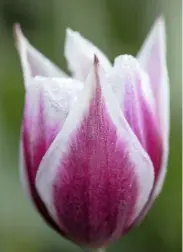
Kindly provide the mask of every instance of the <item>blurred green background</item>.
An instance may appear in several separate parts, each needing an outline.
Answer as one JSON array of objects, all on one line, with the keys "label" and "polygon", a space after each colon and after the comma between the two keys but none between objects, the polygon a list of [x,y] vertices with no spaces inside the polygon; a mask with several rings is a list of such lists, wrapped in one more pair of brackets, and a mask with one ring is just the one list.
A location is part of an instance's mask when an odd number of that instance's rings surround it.
[{"label": "blurred green background", "polygon": [[20,63],[14,46],[12,34],[12,23],[17,22],[21,23],[23,30],[31,43],[65,70],[66,66],[63,54],[63,46],[66,26],[77,30],[92,41],[108,55],[111,60],[117,55],[126,53],[135,55],[140,47],[149,29],[157,16],[162,12],[165,16],[167,27],[168,51],[168,65],[170,78],[171,98],[171,122],[170,153],[167,178],[162,192],[151,211],[140,226],[136,228],[118,242],[110,246],[108,251],[141,252],[181,252],[181,176],[181,155],[182,151],[181,140],[181,49],[182,42],[181,37],[181,0],[64,0],[30,0],[0,0],[0,7],[0,200],[0,252],[9,252],[79,252],[80,248],[61,238],[45,224],[25,197],[19,181],[19,139],[24,97],[23,82],[20,69]]}]

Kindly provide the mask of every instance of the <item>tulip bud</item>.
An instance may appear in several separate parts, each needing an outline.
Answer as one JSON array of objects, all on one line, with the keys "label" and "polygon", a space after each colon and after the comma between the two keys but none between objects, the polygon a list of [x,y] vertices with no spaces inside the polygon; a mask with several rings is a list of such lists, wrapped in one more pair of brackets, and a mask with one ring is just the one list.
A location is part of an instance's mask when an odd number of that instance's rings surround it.
[{"label": "tulip bud", "polygon": [[22,34],[19,27],[15,26],[15,31],[24,77],[26,91],[21,143],[21,170],[22,180],[28,194],[37,209],[50,226],[67,238],[84,247],[95,248],[100,248],[120,238],[144,217],[161,190],[166,171],[168,153],[169,117],[169,104],[168,83],[165,54],[164,23],[161,17],[155,24],[137,58],[127,55],[118,56],[112,66],[105,55],[97,48],[78,33],[67,29],[65,53],[69,68],[73,74],[73,78],[68,77],[34,48],[30,44]]}]

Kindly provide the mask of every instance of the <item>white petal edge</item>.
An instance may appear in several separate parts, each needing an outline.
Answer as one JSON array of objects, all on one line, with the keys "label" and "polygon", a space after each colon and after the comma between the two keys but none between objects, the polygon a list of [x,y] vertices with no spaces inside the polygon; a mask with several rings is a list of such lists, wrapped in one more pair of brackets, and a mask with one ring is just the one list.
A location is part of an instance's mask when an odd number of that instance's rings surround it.
[{"label": "white petal edge", "polygon": [[[71,78],[51,78],[39,76],[35,76],[31,81],[28,88],[26,93],[27,97],[27,110],[25,116],[28,116],[31,120],[31,117],[35,117],[32,121],[36,120],[36,117],[39,116],[40,109],[37,109],[37,106],[40,107],[40,102],[42,102],[41,106],[43,107],[43,114],[44,120],[46,124],[45,127],[51,127],[57,124],[61,127],[65,121],[66,118],[72,105],[77,98],[79,94],[83,88],[83,83],[79,81],[75,80]],[[37,136],[36,132],[32,133],[32,139]],[[30,125],[30,130],[38,130],[32,126]],[[39,99],[41,94],[41,100]]]},{"label": "white petal edge", "polygon": [[156,21],[150,30],[142,46],[137,55],[137,58],[142,66],[145,68],[146,68],[149,58],[149,53],[154,44],[154,41],[158,38],[162,51],[161,51],[163,59],[166,53],[166,48],[165,44],[166,38],[165,25],[165,21],[163,16],[160,16]]},{"label": "white petal edge", "polygon": [[162,132],[166,139],[169,131],[169,81],[167,69],[166,56],[166,39],[165,22],[163,16],[159,17],[150,31],[142,47],[137,56],[137,58],[141,65],[147,73],[148,74],[147,66],[148,62],[150,59],[150,52],[155,40],[158,39],[161,48],[160,53],[161,51],[160,60],[162,61],[161,65],[163,66],[163,70],[162,74],[161,81],[159,88],[159,95],[157,98],[160,103],[159,107],[158,108],[160,115],[159,114],[160,120],[160,125]]},{"label": "white petal edge", "polygon": [[[112,87],[113,91],[116,96],[116,97],[119,102],[120,106],[123,104],[123,100],[124,98],[126,85],[128,85],[128,78],[130,82],[131,81],[134,86],[135,89],[138,89],[137,84],[137,78],[135,78],[136,74],[141,78],[140,81],[141,87],[138,88],[140,88],[145,99],[153,110],[154,110],[154,99],[152,91],[149,82],[149,78],[147,74],[142,68],[137,60],[137,59],[130,55],[121,55],[116,57],[114,61],[114,65],[111,69],[107,74],[107,78]],[[134,76],[134,82],[132,78],[132,77]]]},{"label": "white petal edge", "polygon": [[[79,102],[73,106],[66,120],[61,132],[59,133],[42,160],[37,173],[36,178],[36,187],[40,196],[45,204],[53,219],[57,221],[58,217],[57,218],[56,212],[53,201],[53,187],[58,166],[63,156],[67,151],[69,147],[68,143],[70,134],[78,127],[83,117],[87,112],[92,95],[96,87],[96,77],[92,66],[92,70],[87,80],[87,82],[83,91],[79,98],[78,97]],[[136,137],[131,130],[129,126],[123,117],[118,103],[116,103],[115,97],[110,86],[106,81],[105,75],[101,67],[99,65],[99,77],[101,82],[101,86],[103,95],[106,102],[107,108],[113,122],[116,126],[119,131],[119,134],[126,138],[126,141],[130,141],[132,157],[131,158],[137,165],[135,172],[138,180],[139,190],[139,195],[136,203],[135,210],[134,214],[131,220],[131,222],[138,216],[146,202],[150,194],[154,181],[154,177],[153,166],[148,156],[144,151],[138,141]]]},{"label": "white petal edge", "polygon": [[70,70],[73,75],[73,77],[82,81],[85,80],[88,75],[92,65],[93,61],[93,55],[96,54],[100,61],[103,68],[107,71],[111,68],[111,64],[108,59],[107,56],[88,40],[81,36],[82,35],[78,32],[74,31],[67,27],[66,31],[66,35],[64,53],[65,57],[67,61],[69,70]]},{"label": "white petal edge", "polygon": [[30,79],[36,76],[32,76],[31,71],[31,64],[28,59],[28,54],[30,55],[35,62],[34,63],[37,68],[38,74],[36,75],[41,75],[47,77],[67,77],[67,75],[53,63],[36,49],[32,46],[23,34],[22,32],[19,24],[15,24],[14,27],[14,35],[17,49],[19,53],[22,69],[24,78],[25,86],[26,88],[29,84]]},{"label": "white petal edge", "polygon": [[[70,109],[71,104],[77,99],[78,94],[83,88],[83,83],[73,79],[69,78],[48,78],[40,76],[36,76],[31,80],[26,92],[28,101],[28,105],[26,112],[26,116],[32,121],[36,120],[37,114],[40,110],[36,108],[40,105],[40,93],[44,113],[44,117],[45,123],[44,122],[45,130],[44,129],[45,137],[45,142],[50,142],[49,129],[56,124],[58,124],[58,129],[61,128]],[[21,139],[20,150],[20,178],[24,190],[26,195],[32,200],[31,193],[29,189],[29,182],[28,180],[24,155],[22,140]],[[33,153],[34,144],[36,144],[39,139],[40,134],[39,130],[35,125],[35,123],[31,124],[30,122],[29,128],[31,149]]]},{"label": "white petal edge", "polygon": [[148,74],[147,64],[148,66],[148,60],[150,60],[150,52],[155,40],[158,39],[161,48],[160,53],[161,53],[160,57],[162,68],[162,72],[161,81],[159,86],[158,95],[156,103],[158,103],[158,107],[159,117],[161,132],[163,140],[163,147],[164,149],[162,165],[158,179],[152,198],[154,199],[158,196],[162,189],[163,183],[166,175],[169,149],[170,115],[170,99],[169,82],[167,66],[166,59],[166,36],[165,21],[163,16],[160,16],[157,20],[154,25],[151,29],[148,35],[137,56],[137,58],[141,65]]}]

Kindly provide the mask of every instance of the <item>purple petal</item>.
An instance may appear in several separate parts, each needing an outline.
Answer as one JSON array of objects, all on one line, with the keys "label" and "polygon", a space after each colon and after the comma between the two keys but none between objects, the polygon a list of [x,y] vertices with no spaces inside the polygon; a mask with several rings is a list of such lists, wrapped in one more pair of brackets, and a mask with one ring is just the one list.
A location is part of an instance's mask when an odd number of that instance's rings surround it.
[{"label": "purple petal", "polygon": [[58,229],[48,212],[38,194],[35,187],[35,178],[37,170],[41,161],[53,140],[61,129],[64,122],[68,114],[70,107],[76,96],[82,86],[82,84],[70,79],[52,79],[37,77],[31,81],[33,82],[27,88],[25,103],[24,114],[22,129],[21,156],[21,168],[22,180],[29,194],[38,210],[43,216],[54,228]]},{"label": "purple petal", "polygon": [[155,115],[153,99],[147,75],[144,73],[136,59],[131,56],[125,55],[124,56],[120,56],[115,59],[115,63],[113,69],[109,72],[108,77],[114,91],[122,109],[123,113],[131,128],[139,140],[142,146],[149,155],[151,159],[154,166],[155,180],[158,176],[161,165],[162,159],[162,140],[158,123]]},{"label": "purple petal", "polygon": [[164,18],[160,16],[157,20],[146,39],[138,55],[138,59],[140,63],[149,76],[150,83],[154,98],[155,102],[155,109],[161,136],[162,140],[162,160],[160,170],[151,198],[150,202],[151,206],[154,200],[159,194],[162,188],[164,180],[166,174],[168,157],[169,141],[169,113],[170,109],[169,104],[169,85],[167,69],[166,58],[166,42],[165,25]]},{"label": "purple petal", "polygon": [[153,184],[153,169],[151,161],[141,147],[137,139],[120,113],[120,108],[106,79],[102,70],[96,61],[89,76],[83,92],[79,98],[79,103],[74,105],[61,131],[57,136],[41,163],[36,178],[36,185],[41,197],[52,215],[64,229],[68,237],[80,244],[92,247],[99,247],[112,240],[118,239],[123,233],[125,228],[137,217],[147,201]]}]

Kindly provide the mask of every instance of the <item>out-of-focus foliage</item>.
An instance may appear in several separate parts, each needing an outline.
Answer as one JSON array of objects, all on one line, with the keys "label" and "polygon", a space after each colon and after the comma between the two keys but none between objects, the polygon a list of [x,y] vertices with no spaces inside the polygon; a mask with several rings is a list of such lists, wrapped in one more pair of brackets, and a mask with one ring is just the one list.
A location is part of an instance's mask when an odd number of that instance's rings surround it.
[{"label": "out-of-focus foliage", "polygon": [[34,210],[24,195],[19,180],[19,165],[18,161],[19,153],[19,138],[24,96],[24,90],[20,67],[12,36],[12,26],[14,22],[20,22],[26,35],[33,44],[63,68],[67,69],[63,55],[63,47],[65,30],[68,26],[79,31],[102,49],[112,61],[116,55],[127,53],[135,55],[154,21],[160,13],[164,13],[167,25],[168,51],[168,61],[171,89],[171,128],[169,169],[164,189],[151,211],[142,224],[117,243],[111,246],[108,251],[149,252],[159,251],[166,252],[176,252],[181,251],[181,104],[181,15],[181,0],[99,0],[26,0],[0,0],[0,7],[0,201],[0,252],[41,252],[80,251],[80,248],[61,238],[44,224],[41,218]]}]

